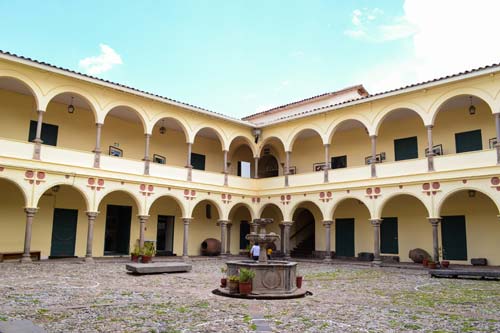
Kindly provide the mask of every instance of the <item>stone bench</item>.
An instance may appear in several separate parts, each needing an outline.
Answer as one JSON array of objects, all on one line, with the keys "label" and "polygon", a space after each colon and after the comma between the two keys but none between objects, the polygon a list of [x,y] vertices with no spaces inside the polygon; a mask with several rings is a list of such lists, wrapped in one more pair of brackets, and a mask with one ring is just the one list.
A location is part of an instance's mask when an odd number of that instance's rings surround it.
[{"label": "stone bench", "polygon": [[134,263],[126,264],[126,270],[134,274],[154,274],[169,273],[186,272],[191,271],[193,265],[182,262],[157,262],[155,263]]},{"label": "stone bench", "polygon": [[451,278],[468,277],[473,277],[485,279],[486,278],[496,278],[496,279],[500,278],[500,271],[490,270],[465,269],[430,269],[429,274],[433,277]]},{"label": "stone bench", "polygon": [[[1,253],[0,254],[0,262],[3,262],[4,260],[17,259],[21,259],[23,255],[23,252],[3,252]],[[30,251],[30,255],[32,260],[40,260],[41,256],[41,251]]]}]

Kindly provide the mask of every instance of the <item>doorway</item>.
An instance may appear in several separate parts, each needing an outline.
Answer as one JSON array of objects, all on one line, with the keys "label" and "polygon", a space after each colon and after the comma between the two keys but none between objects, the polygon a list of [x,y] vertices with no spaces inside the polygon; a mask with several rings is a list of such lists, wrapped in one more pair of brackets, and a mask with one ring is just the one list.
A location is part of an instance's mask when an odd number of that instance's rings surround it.
[{"label": "doorway", "polygon": [[467,260],[467,251],[466,228],[465,216],[461,215],[462,216],[443,216],[441,224],[442,244],[443,250],[443,259],[448,260]]},{"label": "doorway", "polygon": [[74,257],[76,237],[78,210],[70,209],[66,209],[54,208],[51,248],[50,257],[51,258]]},{"label": "doorway", "polygon": [[397,217],[382,217],[383,220],[381,224],[380,229],[381,253],[392,254],[399,254],[398,239],[398,221]]},{"label": "doorway", "polygon": [[173,251],[174,229],[175,216],[158,215],[157,228],[157,256],[170,256],[174,255]]},{"label": "doorway", "polygon": [[336,251],[335,255],[339,257],[354,257],[355,250],[354,243],[354,218],[339,218],[335,220],[335,245]]},{"label": "doorway", "polygon": [[129,255],[130,231],[132,210],[132,206],[107,205],[106,214],[105,242],[104,249],[104,255]]}]

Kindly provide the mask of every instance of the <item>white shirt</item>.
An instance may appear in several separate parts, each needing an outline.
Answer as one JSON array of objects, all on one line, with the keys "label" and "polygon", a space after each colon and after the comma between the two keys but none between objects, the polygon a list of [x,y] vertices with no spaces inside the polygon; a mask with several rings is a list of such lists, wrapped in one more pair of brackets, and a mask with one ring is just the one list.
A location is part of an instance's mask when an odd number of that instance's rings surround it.
[{"label": "white shirt", "polygon": [[251,249],[251,252],[252,256],[259,256],[260,254],[260,246],[258,245],[253,245]]}]

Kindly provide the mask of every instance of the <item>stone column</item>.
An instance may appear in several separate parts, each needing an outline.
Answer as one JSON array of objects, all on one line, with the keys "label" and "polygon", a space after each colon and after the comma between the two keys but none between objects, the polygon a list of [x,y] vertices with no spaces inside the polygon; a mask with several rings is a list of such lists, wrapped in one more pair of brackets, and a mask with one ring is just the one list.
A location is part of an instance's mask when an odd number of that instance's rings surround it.
[{"label": "stone column", "polygon": [[219,220],[220,225],[221,229],[221,256],[225,256],[226,255],[227,239],[227,225],[228,221],[226,220]]},{"label": "stone column", "polygon": [[441,218],[428,218],[428,220],[432,227],[433,241],[433,261],[438,262],[439,262],[439,252],[438,231],[438,227],[441,220]]},{"label": "stone column", "polygon": [[293,221],[283,221],[282,223],[284,226],[284,255],[286,260],[290,259],[290,230],[293,223]]},{"label": "stone column", "polygon": [[224,182],[224,186],[227,186],[228,184],[228,152],[227,150],[223,150],[223,160],[224,166],[223,164]]},{"label": "stone column", "polygon": [[232,225],[231,221],[228,221],[227,226],[227,243],[226,254],[229,255],[231,254],[231,231]]},{"label": "stone column", "polygon": [[102,128],[103,124],[99,123],[96,123],[96,142],[95,147],[93,151],[95,155],[94,158],[94,168],[100,168],[100,157],[102,152],[101,149],[101,138]]},{"label": "stone column", "polygon": [[330,164],[329,155],[329,150],[330,144],[324,144],[325,154],[325,160],[324,179],[324,183],[328,183],[329,181],[329,169],[331,168]]},{"label": "stone column", "polygon": [[193,168],[191,164],[192,143],[189,143],[188,141],[187,146],[188,144],[187,161],[186,167],[188,170],[187,177],[187,181],[191,181],[192,179],[192,168]]},{"label": "stone column", "polygon": [[98,212],[86,212],[86,214],[88,218],[88,228],[87,237],[86,252],[85,261],[88,262],[93,262],[92,251],[93,243],[94,225],[97,215],[98,217]]},{"label": "stone column", "polygon": [[374,234],[374,264],[379,265],[380,265],[381,261],[380,252],[380,224],[382,223],[382,219],[370,219],[370,221],[374,229],[373,228]]},{"label": "stone column", "polygon": [[254,165],[255,163],[254,172],[254,178],[257,179],[259,178],[258,173],[258,167],[259,161],[259,157],[254,157]]},{"label": "stone column", "polygon": [[428,147],[428,151],[429,151],[427,156],[428,162],[428,171],[434,171],[434,166],[433,159],[434,155],[433,150],[433,138],[432,133],[433,125],[429,125],[425,127],[427,128]]},{"label": "stone column", "polygon": [[496,113],[495,116],[496,134],[497,144],[495,145],[497,157],[497,164],[500,164],[500,113]]},{"label": "stone column", "polygon": [[372,135],[371,137],[370,135],[371,143],[371,151],[372,159],[370,164],[371,166],[371,177],[376,177],[376,141],[377,137],[376,135]]},{"label": "stone column", "polygon": [[279,224],[280,230],[280,250],[283,255],[285,253],[284,230],[284,226],[283,224]]},{"label": "stone column", "polygon": [[38,109],[37,114],[38,115],[37,122],[36,132],[35,139],[32,141],[35,143],[34,148],[33,159],[39,160],[40,159],[41,145],[43,142],[41,138],[41,137],[43,118],[44,111]]},{"label": "stone column", "polygon": [[188,252],[188,247],[189,229],[189,225],[192,219],[193,218],[183,218],[184,227],[183,244],[183,259],[189,259]]},{"label": "stone column", "polygon": [[325,228],[325,249],[326,255],[325,253],[324,261],[328,262],[332,260],[331,255],[331,225],[333,224],[333,220],[325,220],[323,221],[323,225]]},{"label": "stone column", "polygon": [[148,215],[140,215],[138,216],[140,223],[140,230],[139,247],[142,249],[144,247],[145,231],[145,226],[147,221],[149,217]]},{"label": "stone column", "polygon": [[151,134],[145,134],[145,153],[143,161],[144,161],[144,175],[149,175],[150,167],[150,142]]},{"label": "stone column", "polygon": [[290,161],[290,157],[291,153],[292,152],[288,151],[286,153],[285,171],[285,187],[288,187],[289,185],[289,181],[288,177],[289,175]]},{"label": "stone column", "polygon": [[21,259],[21,262],[31,262],[30,249],[31,245],[32,225],[35,213],[36,213],[38,209],[36,208],[25,208],[26,218],[25,235],[24,246],[24,250],[23,255]]}]

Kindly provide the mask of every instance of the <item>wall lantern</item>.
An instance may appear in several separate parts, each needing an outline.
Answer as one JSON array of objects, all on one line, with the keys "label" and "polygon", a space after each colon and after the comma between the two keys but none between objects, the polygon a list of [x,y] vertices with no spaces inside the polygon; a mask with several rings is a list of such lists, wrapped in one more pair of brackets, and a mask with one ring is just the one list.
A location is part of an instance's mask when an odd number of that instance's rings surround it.
[{"label": "wall lantern", "polygon": [[261,136],[262,132],[262,130],[258,128],[254,128],[253,130],[252,128],[252,133],[255,139],[255,143],[258,143],[259,137]]},{"label": "wall lantern", "polygon": [[476,191],[474,190],[468,190],[468,197],[470,198],[474,198],[476,195]]},{"label": "wall lantern", "polygon": [[159,133],[163,135],[164,134],[166,133],[166,127],[164,125],[164,120],[162,120],[162,124],[160,128],[159,129]]},{"label": "wall lantern", "polygon": [[75,112],[75,108],[73,104],[73,97],[71,97],[71,103],[68,105],[67,110],[69,114],[73,114]]},{"label": "wall lantern", "polygon": [[469,114],[471,115],[475,115],[476,111],[476,107],[473,104],[472,100],[472,96],[469,96],[470,100],[470,105],[468,111],[469,109]]}]

